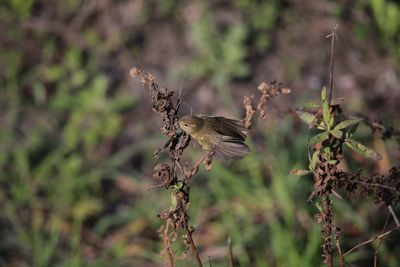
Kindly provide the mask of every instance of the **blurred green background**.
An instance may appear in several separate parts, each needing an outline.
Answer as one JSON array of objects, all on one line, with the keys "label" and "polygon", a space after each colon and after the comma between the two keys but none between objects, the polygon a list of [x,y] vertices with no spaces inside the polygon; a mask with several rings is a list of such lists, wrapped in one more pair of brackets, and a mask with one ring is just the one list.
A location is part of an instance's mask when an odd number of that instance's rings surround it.
[{"label": "blurred green background", "polygon": [[[253,152],[246,158],[235,163],[215,159],[211,172],[201,171],[192,181],[190,213],[192,223],[198,229],[194,235],[205,264],[210,256],[213,267],[228,266],[226,241],[230,236],[238,266],[322,266],[320,226],[312,219],[318,208],[305,200],[313,189],[312,177],[297,178],[288,174],[289,169],[302,168],[307,164],[307,129],[290,111],[318,98],[320,89],[329,82],[330,41],[324,37],[339,23],[335,68],[335,96],[346,97],[345,108],[348,114],[363,113],[373,118],[399,127],[400,5],[397,1],[381,0],[299,1],[262,1],[240,0],[226,1],[64,0],[1,0],[0,8],[0,266],[164,266],[165,258],[157,231],[162,223],[157,214],[170,206],[169,193],[165,189],[148,190],[149,186],[160,182],[151,178],[154,163],[153,153],[165,140],[159,132],[160,120],[152,111],[146,87],[129,77],[129,68],[136,66],[155,75],[158,83],[174,90],[182,89],[185,103],[180,115],[194,112],[239,118],[243,116],[242,97],[256,93],[259,82],[277,80],[294,90],[290,96],[282,96],[267,103],[267,119],[258,122],[250,135],[249,143]],[[342,230],[342,247],[343,251],[380,233],[387,215],[387,208],[376,206],[371,199],[354,197],[346,200],[334,199],[335,222]],[[381,153],[385,159],[375,164],[347,151],[343,169],[384,173],[400,160],[399,149],[395,142],[385,144],[365,127],[361,127],[358,138]],[[382,243],[377,266],[400,266],[399,234],[395,233]],[[377,242],[359,249],[345,258],[350,266],[372,266]],[[184,162],[189,164],[201,155],[199,147],[190,146],[185,152]],[[189,252],[187,258],[177,261],[177,266],[196,266]],[[177,242],[177,255],[184,250]],[[391,219],[387,227],[394,227]]]}]

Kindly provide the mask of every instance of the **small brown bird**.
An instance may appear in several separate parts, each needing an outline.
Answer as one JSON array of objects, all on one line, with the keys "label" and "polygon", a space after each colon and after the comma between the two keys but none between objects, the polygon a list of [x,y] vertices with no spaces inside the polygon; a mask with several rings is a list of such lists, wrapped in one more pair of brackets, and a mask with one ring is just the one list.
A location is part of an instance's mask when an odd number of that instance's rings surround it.
[{"label": "small brown bird", "polygon": [[232,119],[228,119],[223,117],[216,117],[201,115],[195,116],[185,116],[179,119],[179,124],[182,129],[200,144],[203,149],[209,151],[213,151],[216,155],[226,159],[237,159],[242,158],[247,155],[250,150],[248,146],[244,143],[246,136],[244,132],[248,130],[242,125],[240,121]]}]

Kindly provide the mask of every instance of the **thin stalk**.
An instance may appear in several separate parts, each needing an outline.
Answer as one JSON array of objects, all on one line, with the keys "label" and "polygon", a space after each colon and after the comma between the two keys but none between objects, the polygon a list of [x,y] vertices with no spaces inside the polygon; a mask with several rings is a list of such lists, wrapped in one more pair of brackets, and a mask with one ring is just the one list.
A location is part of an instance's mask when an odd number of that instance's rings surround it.
[{"label": "thin stalk", "polygon": [[338,27],[338,24],[337,24],[332,31],[332,33],[326,37],[331,37],[331,50],[330,69],[330,78],[329,89],[328,102],[330,106],[332,104],[333,92],[333,83],[334,61],[334,51],[336,35],[336,31]]}]

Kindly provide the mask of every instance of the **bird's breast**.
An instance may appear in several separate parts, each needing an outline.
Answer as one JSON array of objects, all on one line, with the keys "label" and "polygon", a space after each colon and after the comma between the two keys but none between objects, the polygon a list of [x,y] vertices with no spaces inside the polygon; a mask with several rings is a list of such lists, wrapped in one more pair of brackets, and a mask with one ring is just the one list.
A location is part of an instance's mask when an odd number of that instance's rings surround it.
[{"label": "bird's breast", "polygon": [[202,134],[201,132],[199,133],[192,134],[192,136],[201,146],[204,150],[212,150],[213,148],[212,144],[212,140],[210,140],[210,137],[206,134]]}]

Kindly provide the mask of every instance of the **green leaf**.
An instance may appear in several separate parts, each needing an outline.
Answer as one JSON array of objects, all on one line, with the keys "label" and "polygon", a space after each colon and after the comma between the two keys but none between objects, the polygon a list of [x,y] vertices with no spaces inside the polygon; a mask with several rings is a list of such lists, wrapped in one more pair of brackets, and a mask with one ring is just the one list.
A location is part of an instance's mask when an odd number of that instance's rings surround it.
[{"label": "green leaf", "polygon": [[327,101],[326,100],[327,88],[324,86],[321,91],[321,102]]},{"label": "green leaf", "polygon": [[330,121],[332,118],[331,119],[330,108],[328,103],[325,99],[322,103],[322,111],[323,119],[329,130],[333,124],[333,120],[331,123]]},{"label": "green leaf", "polygon": [[312,137],[309,141],[309,145],[314,145],[318,143],[320,143],[328,139],[329,137],[329,132],[327,131],[320,133]]},{"label": "green leaf", "polygon": [[177,205],[177,201],[175,195],[175,193],[171,193],[170,195],[171,201],[171,207],[175,207]]},{"label": "green leaf", "polygon": [[305,109],[315,109],[320,107],[320,104],[313,102],[306,102],[303,107]]},{"label": "green leaf", "polygon": [[318,162],[319,151],[315,151],[312,156],[312,158],[310,162],[310,167],[309,165],[310,170],[315,171],[315,168]]},{"label": "green leaf", "polygon": [[343,136],[343,131],[336,129],[332,129],[334,130],[331,130],[328,132],[336,138],[341,139]]},{"label": "green leaf", "polygon": [[320,121],[317,125],[316,129],[322,130],[326,131],[327,129],[327,128],[324,123],[323,121]]},{"label": "green leaf", "polygon": [[348,138],[348,139],[345,140],[345,144],[350,148],[356,152],[362,155],[367,158],[369,158],[375,160],[381,160],[382,158],[382,156],[374,150],[365,146],[359,142],[353,139]]},{"label": "green leaf", "polygon": [[324,151],[326,156],[327,161],[330,161],[331,160],[330,156],[331,158],[331,150],[329,146],[325,146],[327,147],[324,147]]},{"label": "green leaf", "polygon": [[184,185],[185,184],[181,181],[179,182],[174,185],[173,185],[172,189],[175,191],[178,191],[182,189]]},{"label": "green leaf", "polygon": [[289,171],[290,174],[298,176],[302,176],[307,175],[313,173],[309,170],[302,170],[294,169]]},{"label": "green leaf", "polygon": [[336,160],[328,160],[327,162],[330,164],[334,165],[335,164],[339,161]]},{"label": "green leaf", "polygon": [[303,111],[296,111],[297,116],[303,121],[309,125],[315,120],[315,115],[309,112]]},{"label": "green leaf", "polygon": [[330,118],[328,122],[328,129],[332,129],[333,125],[334,125],[335,119],[334,114],[332,114],[331,113]]},{"label": "green leaf", "polygon": [[356,124],[357,124],[363,120],[362,118],[358,118],[356,119],[352,119],[343,121],[336,125],[334,129],[336,130],[340,130]]}]

